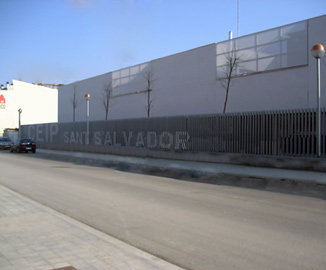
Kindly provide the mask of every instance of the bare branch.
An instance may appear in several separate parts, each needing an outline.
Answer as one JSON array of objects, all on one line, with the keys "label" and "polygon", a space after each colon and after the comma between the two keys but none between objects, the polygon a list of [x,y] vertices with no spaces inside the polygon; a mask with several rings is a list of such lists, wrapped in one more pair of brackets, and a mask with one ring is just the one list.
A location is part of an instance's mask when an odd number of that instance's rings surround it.
[{"label": "bare branch", "polygon": [[153,106],[153,102],[154,100],[155,99],[151,98],[152,87],[153,81],[153,74],[151,70],[150,70],[145,74],[146,84],[146,89],[144,91],[147,95],[147,105],[145,105],[146,113],[147,111],[147,115],[148,119],[150,117],[150,113]]},{"label": "bare branch", "polygon": [[225,55],[225,58],[227,63],[226,67],[224,71],[225,77],[225,79],[221,81],[222,87],[225,88],[226,92],[226,94],[224,104],[223,113],[227,112],[226,111],[227,104],[229,95],[229,92],[232,80],[238,66],[238,62],[239,62],[241,57],[238,54],[237,50],[235,46],[233,46],[233,49]]},{"label": "bare branch", "polygon": [[73,122],[75,122],[75,112],[78,105],[79,105],[80,101],[78,98],[77,94],[78,94],[77,86],[74,83],[73,88],[73,93],[71,98],[70,99],[71,105],[72,103],[73,115]]},{"label": "bare branch", "polygon": [[109,119],[108,118],[108,114],[112,97],[112,93],[113,89],[112,86],[112,82],[108,82],[110,83],[104,83],[103,86],[103,92],[101,98],[102,102],[105,112],[105,120]]}]

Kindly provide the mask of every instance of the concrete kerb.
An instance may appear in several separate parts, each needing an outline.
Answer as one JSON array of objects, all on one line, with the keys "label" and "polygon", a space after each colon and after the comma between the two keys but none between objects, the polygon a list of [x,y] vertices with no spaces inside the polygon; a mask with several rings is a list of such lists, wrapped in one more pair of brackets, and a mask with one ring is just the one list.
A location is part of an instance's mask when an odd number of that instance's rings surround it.
[{"label": "concrete kerb", "polygon": [[214,177],[221,178],[221,176],[226,175],[242,179],[253,178],[258,178],[268,180],[277,180],[326,185],[326,173],[320,172],[296,170],[272,168],[265,168],[240,165],[189,161],[163,159],[145,158],[130,157],[113,155],[62,151],[38,149],[38,152],[48,155],[53,155],[64,158],[77,160],[96,165],[106,166],[128,171],[138,171],[153,174],[169,174],[174,175],[179,178],[186,177],[197,178]]}]

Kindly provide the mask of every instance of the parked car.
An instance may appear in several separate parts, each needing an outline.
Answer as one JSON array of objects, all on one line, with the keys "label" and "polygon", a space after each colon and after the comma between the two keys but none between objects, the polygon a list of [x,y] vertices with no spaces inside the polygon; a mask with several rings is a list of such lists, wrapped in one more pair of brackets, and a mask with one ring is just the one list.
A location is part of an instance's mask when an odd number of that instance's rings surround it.
[{"label": "parked car", "polygon": [[12,144],[10,150],[10,152],[26,152],[30,151],[34,153],[36,152],[36,144],[33,140],[29,139],[20,139],[15,142],[17,143]]},{"label": "parked car", "polygon": [[12,142],[9,138],[4,137],[0,137],[0,149],[4,149],[7,150],[11,148]]}]

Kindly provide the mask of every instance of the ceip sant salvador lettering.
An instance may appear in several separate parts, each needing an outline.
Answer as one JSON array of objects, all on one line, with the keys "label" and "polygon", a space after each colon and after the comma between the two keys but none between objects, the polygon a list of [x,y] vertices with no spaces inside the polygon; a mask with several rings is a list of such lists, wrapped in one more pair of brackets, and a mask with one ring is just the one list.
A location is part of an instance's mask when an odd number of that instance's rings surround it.
[{"label": "ceip sant salvador lettering", "polygon": [[[90,143],[97,145],[122,146],[132,146],[137,147],[158,148],[169,149],[173,148],[179,150],[187,150],[187,143],[190,139],[190,135],[186,132],[182,131],[176,131],[174,135],[170,132],[165,131],[161,133],[153,132],[155,131],[142,132],[122,131],[119,135],[116,131],[111,132],[95,131],[91,139]],[[63,135],[64,143],[83,144],[86,140],[87,136],[87,132],[83,131],[78,132],[64,132]],[[118,141],[118,138],[122,136],[122,141]]]},{"label": "ceip sant salvador lettering", "polygon": [[[190,136],[188,132],[184,131],[177,131],[174,133],[167,131],[160,132],[150,131],[138,131],[140,132],[126,131],[119,132],[113,131],[95,131],[90,134],[90,144],[98,145],[117,146],[125,146],[155,148],[185,150],[189,149]],[[53,123],[46,125],[32,125],[28,127],[24,136],[26,136],[38,142],[60,143],[71,144],[85,144],[87,137],[87,131],[61,131],[58,124]]]},{"label": "ceip sant salvador lettering", "polygon": [[26,137],[30,138],[36,141],[43,142],[53,142],[53,140],[59,133],[59,128],[57,124],[52,124],[48,125],[33,125],[29,126],[27,131],[27,135]]}]

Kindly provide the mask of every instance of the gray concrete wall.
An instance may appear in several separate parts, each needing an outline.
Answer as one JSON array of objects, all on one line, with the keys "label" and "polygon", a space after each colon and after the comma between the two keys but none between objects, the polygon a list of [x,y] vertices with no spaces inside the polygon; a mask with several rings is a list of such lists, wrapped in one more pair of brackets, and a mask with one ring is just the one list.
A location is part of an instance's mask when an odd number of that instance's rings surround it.
[{"label": "gray concrete wall", "polygon": [[[218,76],[217,67],[219,63],[217,59],[221,60],[221,52],[227,42],[216,43],[123,69],[73,83],[59,88],[59,122],[72,122],[72,105],[71,101],[74,85],[77,90],[79,103],[76,109],[76,121],[86,121],[86,103],[84,95],[89,92],[92,96],[90,103],[90,121],[105,120],[105,111],[102,104],[103,88],[104,84],[111,82],[113,89],[113,98],[110,104],[109,119],[125,119],[146,117],[147,94],[141,91],[146,90],[146,72],[150,71],[152,75],[152,89],[151,96],[153,100],[151,112],[152,117],[203,114],[213,114],[222,112],[225,98],[225,90],[221,85],[225,81]],[[259,66],[256,72],[245,74],[240,73],[232,79],[227,108],[227,112],[238,112],[316,108],[316,61],[311,55],[310,51],[313,45],[319,43],[326,44],[326,15],[296,24],[285,26],[238,38],[233,41],[240,45],[250,40],[256,40],[253,47],[240,51],[243,57],[239,67],[243,70],[253,54],[258,54],[257,65],[262,61],[270,61],[265,70]],[[325,75],[326,61],[322,58],[321,73]],[[326,81],[322,76],[322,93],[326,92]],[[322,107],[326,107],[326,95],[323,94],[321,100]],[[261,45],[258,40],[263,38],[267,39],[269,43]],[[279,50],[274,57],[273,53],[274,43]],[[299,32],[291,31],[294,27],[299,27]],[[291,34],[284,34],[287,30]],[[272,35],[276,33],[275,40]],[[275,68],[279,64],[281,68]]]}]

